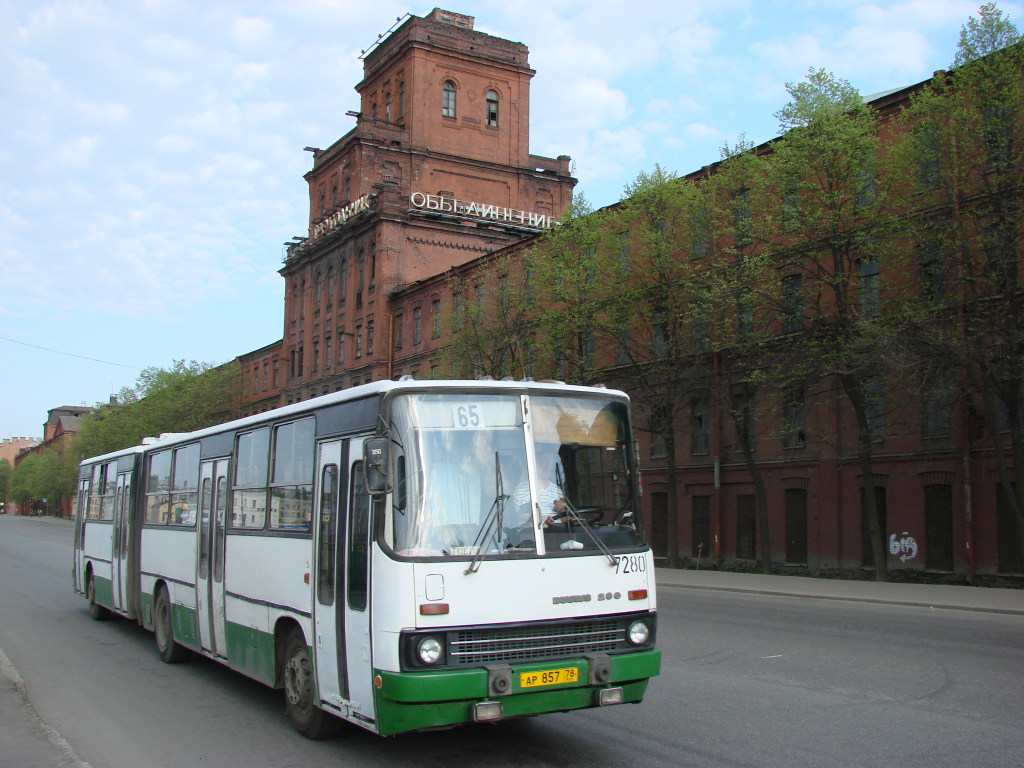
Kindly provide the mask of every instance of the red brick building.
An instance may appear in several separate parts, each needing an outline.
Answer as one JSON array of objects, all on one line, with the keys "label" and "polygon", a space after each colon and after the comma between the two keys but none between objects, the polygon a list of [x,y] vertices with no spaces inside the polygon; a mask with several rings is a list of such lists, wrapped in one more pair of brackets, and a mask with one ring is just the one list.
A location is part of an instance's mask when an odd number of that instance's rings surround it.
[{"label": "red brick building", "polygon": [[[435,368],[460,301],[496,302],[499,292],[481,282],[493,259],[514,258],[568,206],[574,184],[567,157],[545,158],[529,155],[529,69],[526,46],[473,31],[473,18],[435,9],[427,18],[410,17],[366,56],[355,128],[327,149],[313,149],[313,168],[306,174],[310,197],[309,232],[289,243],[282,273],[286,283],[283,339],[239,358],[243,373],[243,412],[256,412],[373,380],[409,375],[427,378],[445,373]],[[927,413],[928,404],[916,403],[891,414],[875,450],[874,477],[890,570],[968,577],[1022,572],[1013,521],[1000,504],[992,451],[973,436],[970,415],[961,408],[943,414]],[[756,455],[767,485],[772,562],[814,572],[871,571],[873,555],[866,544],[861,475],[849,407],[839,400],[805,410],[803,428],[795,433],[779,422],[783,411],[766,407],[758,416]],[[735,427],[718,402],[695,399],[677,434],[678,546],[684,558],[753,565],[759,552],[754,486],[739,450]],[[641,432],[645,520],[656,555],[667,551],[668,474],[660,442]],[[922,84],[880,95],[870,105],[883,114],[897,112]],[[595,359],[613,386],[617,362],[614,344],[596,345]],[[827,433],[831,440],[812,440],[806,436]]]},{"label": "red brick building", "polygon": [[416,339],[423,323],[436,322],[441,294],[425,295],[396,316],[390,298],[398,291],[542,231],[568,206],[576,180],[569,175],[569,157],[547,158],[529,153],[530,69],[527,46],[473,30],[473,17],[436,9],[424,18],[411,17],[364,56],[364,80],[356,86],[361,101],[355,128],[325,150],[312,148],[313,168],[306,175],[310,198],[308,233],[286,244],[283,340],[238,358],[243,373],[242,412],[256,412],[395,374],[395,353],[405,339]]}]

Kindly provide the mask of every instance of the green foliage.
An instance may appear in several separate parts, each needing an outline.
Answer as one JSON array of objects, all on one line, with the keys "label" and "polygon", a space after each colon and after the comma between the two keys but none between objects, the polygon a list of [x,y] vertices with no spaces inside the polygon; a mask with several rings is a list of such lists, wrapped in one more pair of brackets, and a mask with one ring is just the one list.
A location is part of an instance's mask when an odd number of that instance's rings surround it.
[{"label": "green foliage", "polygon": [[958,67],[1021,41],[1021,36],[1015,25],[1005,16],[994,1],[980,5],[978,18],[972,17],[962,26],[956,54],[952,66]]},{"label": "green foliage", "polygon": [[859,92],[848,82],[823,69],[810,68],[804,83],[786,83],[786,90],[790,95],[790,101],[775,115],[780,122],[780,128],[784,131],[790,131],[797,128],[828,125],[851,114],[866,110],[866,106]]},{"label": "green foliage", "polygon": [[12,467],[10,463],[7,459],[0,459],[0,501],[7,501],[9,491],[12,471]]},{"label": "green foliage", "polygon": [[119,392],[116,403],[99,405],[95,411],[83,417],[81,428],[73,444],[75,454],[81,458],[91,457],[138,444],[146,437],[168,432],[187,432],[232,419],[239,372],[234,363],[216,367],[203,363],[179,360],[169,369],[147,368],[139,376],[134,387],[125,387]]}]

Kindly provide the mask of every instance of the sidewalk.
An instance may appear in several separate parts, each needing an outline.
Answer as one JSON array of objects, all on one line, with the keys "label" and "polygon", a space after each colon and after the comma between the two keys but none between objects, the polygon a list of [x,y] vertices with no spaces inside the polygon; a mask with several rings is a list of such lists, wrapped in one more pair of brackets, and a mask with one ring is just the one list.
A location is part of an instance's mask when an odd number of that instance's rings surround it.
[{"label": "sidewalk", "polygon": [[980,587],[876,582],[759,574],[656,568],[656,582],[659,589],[695,589],[738,592],[804,598],[842,600],[1019,615],[1024,615],[1024,590]]},{"label": "sidewalk", "polygon": [[0,649],[0,745],[0,768],[89,768],[88,764],[80,761],[63,737],[43,721],[26,696],[22,679],[5,654]]}]

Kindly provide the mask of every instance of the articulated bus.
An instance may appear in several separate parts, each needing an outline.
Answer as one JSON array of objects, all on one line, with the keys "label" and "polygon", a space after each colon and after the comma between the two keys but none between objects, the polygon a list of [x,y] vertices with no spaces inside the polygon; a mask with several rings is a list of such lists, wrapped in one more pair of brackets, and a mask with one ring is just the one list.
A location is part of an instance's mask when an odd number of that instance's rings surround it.
[{"label": "articulated bus", "polygon": [[159,655],[170,664],[199,653],[284,692],[286,715],[299,732],[313,739],[332,735],[345,720],[381,735],[642,701],[649,679],[660,671],[653,558],[640,522],[636,455],[626,394],[612,390],[533,381],[379,381],[187,434],[162,435],[139,446],[82,461],[77,498],[73,572],[75,590],[87,598],[93,619],[121,615],[153,630]]}]

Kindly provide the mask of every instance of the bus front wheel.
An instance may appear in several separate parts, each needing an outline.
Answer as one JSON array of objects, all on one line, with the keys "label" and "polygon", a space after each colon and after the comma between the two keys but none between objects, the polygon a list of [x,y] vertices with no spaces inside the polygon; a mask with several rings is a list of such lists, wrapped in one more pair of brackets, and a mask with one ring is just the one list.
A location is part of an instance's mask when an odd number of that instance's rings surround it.
[{"label": "bus front wheel", "polygon": [[154,629],[157,648],[162,661],[169,664],[183,662],[189,658],[190,652],[185,648],[174,641],[173,624],[170,604],[166,590],[161,589],[157,596],[154,609]]},{"label": "bus front wheel", "polygon": [[315,700],[313,673],[305,638],[300,630],[294,629],[288,637],[283,662],[283,681],[286,715],[299,734],[311,739],[322,739],[336,734],[340,727],[340,721],[320,708]]}]

